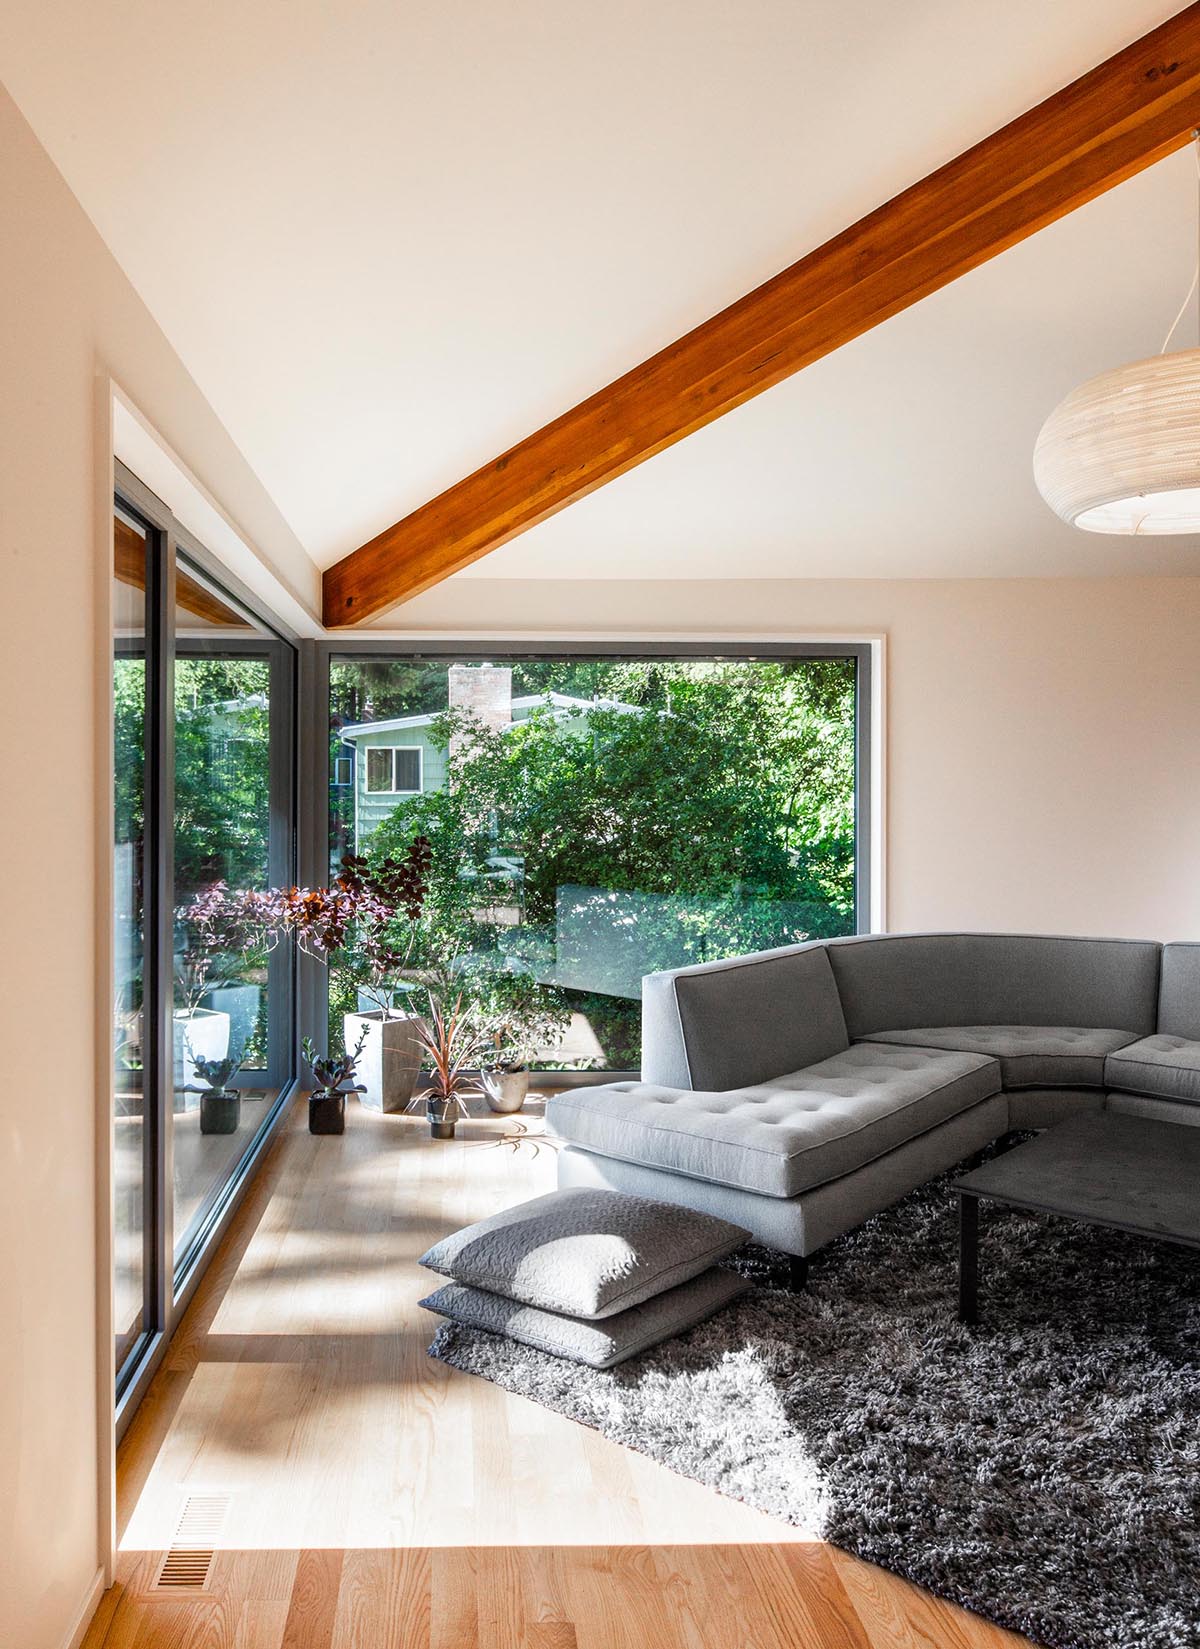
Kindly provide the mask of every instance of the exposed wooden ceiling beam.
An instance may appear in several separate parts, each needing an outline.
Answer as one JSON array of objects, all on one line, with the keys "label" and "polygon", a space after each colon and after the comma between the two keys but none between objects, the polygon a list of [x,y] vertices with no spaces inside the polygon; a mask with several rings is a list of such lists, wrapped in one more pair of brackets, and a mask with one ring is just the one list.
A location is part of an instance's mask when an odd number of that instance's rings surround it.
[{"label": "exposed wooden ceiling beam", "polygon": [[324,620],[329,627],[358,623],[437,584],[528,528],[1181,147],[1200,122],[1200,7],[1197,3],[882,206],[812,253],[348,555],[324,573]]}]

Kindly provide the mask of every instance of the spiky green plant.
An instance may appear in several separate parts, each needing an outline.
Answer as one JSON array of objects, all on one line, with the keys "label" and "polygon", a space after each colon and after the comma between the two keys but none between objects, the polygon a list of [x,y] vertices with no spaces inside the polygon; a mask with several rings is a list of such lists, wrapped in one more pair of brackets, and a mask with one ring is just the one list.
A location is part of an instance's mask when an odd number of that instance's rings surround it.
[{"label": "spiky green plant", "polygon": [[407,1110],[423,1103],[434,1105],[446,1113],[455,1112],[466,1117],[465,1096],[479,1094],[481,1090],[471,1068],[477,1065],[488,1043],[487,1034],[473,1023],[464,1012],[461,994],[448,1008],[440,998],[430,993],[428,1018],[414,1028],[416,1038],[424,1050],[431,1072],[430,1084],[410,1099]]}]

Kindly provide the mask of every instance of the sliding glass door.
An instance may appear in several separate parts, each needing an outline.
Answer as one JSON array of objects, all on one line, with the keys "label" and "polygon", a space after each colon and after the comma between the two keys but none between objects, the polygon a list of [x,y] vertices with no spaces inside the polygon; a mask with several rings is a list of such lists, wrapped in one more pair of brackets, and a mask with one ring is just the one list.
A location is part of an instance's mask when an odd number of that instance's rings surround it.
[{"label": "sliding glass door", "polygon": [[[294,730],[297,652],[243,593],[229,589],[204,551],[134,479],[126,476],[115,513],[113,706],[114,728],[114,1112],[116,1208],[115,1294],[118,1389],[143,1376],[146,1356],[175,1320],[295,1075],[293,957],[255,924],[252,894],[295,880]],[[204,1089],[222,1081],[239,1099],[219,1104],[204,1099]]]}]

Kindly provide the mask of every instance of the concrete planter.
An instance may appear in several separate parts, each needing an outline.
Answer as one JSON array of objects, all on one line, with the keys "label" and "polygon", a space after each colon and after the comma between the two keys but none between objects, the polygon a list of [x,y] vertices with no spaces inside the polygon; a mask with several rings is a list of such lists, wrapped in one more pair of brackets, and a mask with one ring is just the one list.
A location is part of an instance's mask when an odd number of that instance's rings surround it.
[{"label": "concrete planter", "polygon": [[366,1091],[359,1096],[364,1108],[382,1113],[402,1112],[414,1095],[420,1072],[423,1050],[416,1033],[421,1021],[419,1017],[408,1015],[384,1019],[380,1011],[344,1015],[344,1037],[347,1050],[354,1049],[366,1028],[367,1038],[356,1064],[355,1075]]},{"label": "concrete planter", "polygon": [[183,1088],[194,1081],[192,1061],[195,1057],[221,1060],[228,1052],[230,1041],[230,1017],[228,1013],[199,1008],[189,1014],[186,1010],[176,1010],[173,1016],[173,1084],[175,1092],[174,1111],[196,1110],[199,1103],[199,1094],[183,1094]]}]

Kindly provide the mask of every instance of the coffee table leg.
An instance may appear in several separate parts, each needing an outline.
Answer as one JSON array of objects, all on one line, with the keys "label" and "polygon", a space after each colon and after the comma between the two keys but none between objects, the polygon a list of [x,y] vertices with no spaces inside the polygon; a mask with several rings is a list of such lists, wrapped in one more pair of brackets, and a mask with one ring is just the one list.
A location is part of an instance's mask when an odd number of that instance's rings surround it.
[{"label": "coffee table leg", "polygon": [[963,1324],[974,1325],[978,1322],[978,1199],[973,1196],[959,1193],[959,1319]]}]

